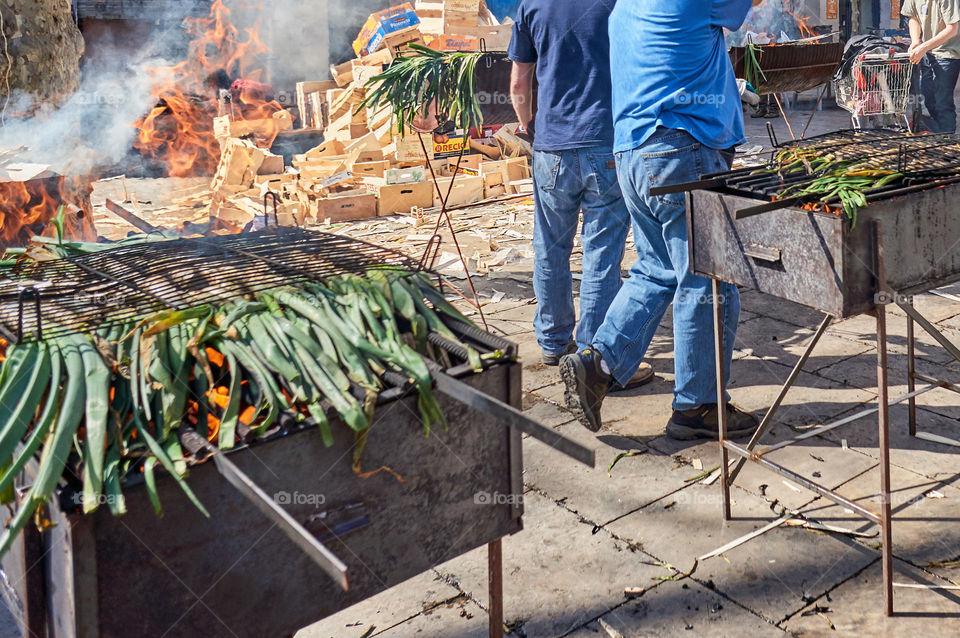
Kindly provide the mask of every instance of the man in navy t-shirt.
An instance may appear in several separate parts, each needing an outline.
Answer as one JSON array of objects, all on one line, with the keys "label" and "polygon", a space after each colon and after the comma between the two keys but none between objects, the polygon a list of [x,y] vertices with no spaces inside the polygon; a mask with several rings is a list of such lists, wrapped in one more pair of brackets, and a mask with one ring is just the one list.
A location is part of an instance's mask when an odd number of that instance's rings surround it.
[{"label": "man in navy t-shirt", "polygon": [[[534,139],[533,169],[536,207],[534,237],[535,261],[534,286],[538,302],[535,326],[545,365],[558,365],[561,357],[578,347],[588,348],[621,284],[621,266],[630,219],[618,182],[613,151],[614,135],[608,21],[616,0],[523,0],[518,11],[509,56],[514,63],[511,93],[521,130]],[[583,249],[583,274],[580,289],[580,319],[577,323],[573,297],[570,260],[582,213],[581,241]],[[653,378],[652,368],[637,364],[621,385],[632,388]],[[539,84],[534,114],[533,76]],[[576,342],[571,341],[576,327]]]},{"label": "man in navy t-shirt", "polygon": [[[645,354],[666,310],[673,303],[675,389],[672,416],[665,430],[674,439],[717,438],[719,415],[714,349],[712,281],[691,273],[684,194],[650,196],[651,187],[698,180],[701,175],[729,169],[734,147],[745,140],[739,91],[724,41],[724,29],[738,30],[755,0],[619,0],[609,20],[612,55],[617,76],[612,90],[618,174],[634,227],[638,258],[588,350],[563,358],[561,365],[568,406],[586,428],[596,431],[601,427],[600,407],[612,379],[627,380]],[[726,345],[725,362],[728,378],[740,306],[737,286],[726,284],[720,286]],[[729,438],[745,437],[756,430],[757,418],[727,405]]]}]

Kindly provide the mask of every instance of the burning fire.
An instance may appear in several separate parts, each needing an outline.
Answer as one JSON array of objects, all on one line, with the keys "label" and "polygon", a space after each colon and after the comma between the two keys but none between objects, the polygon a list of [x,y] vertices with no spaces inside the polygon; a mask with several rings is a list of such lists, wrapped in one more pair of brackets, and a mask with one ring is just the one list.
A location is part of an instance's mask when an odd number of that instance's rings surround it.
[{"label": "burning fire", "polygon": [[231,12],[223,0],[214,0],[209,17],[188,20],[188,31],[194,38],[190,45],[187,59],[174,66],[155,69],[154,95],[158,105],[147,115],[135,123],[138,133],[133,146],[142,153],[165,164],[171,176],[182,177],[213,174],[220,156],[220,147],[214,133],[214,118],[221,114],[218,93],[231,95],[229,113],[233,120],[267,119],[283,108],[269,94],[269,87],[260,84],[262,71],[256,68],[257,58],[269,52],[259,37],[256,25],[242,32],[230,21]]},{"label": "burning fire", "polygon": [[[78,178],[52,177],[27,181],[14,181],[0,182],[0,248],[25,245],[33,235],[40,234],[55,216],[61,204],[73,204],[75,209],[86,210],[85,199],[89,197],[89,182]],[[82,235],[80,238],[90,239]]]},{"label": "burning fire", "polygon": [[810,26],[811,16],[802,17],[785,6],[784,8],[785,12],[793,18],[800,32],[800,39],[811,37],[817,35]]}]

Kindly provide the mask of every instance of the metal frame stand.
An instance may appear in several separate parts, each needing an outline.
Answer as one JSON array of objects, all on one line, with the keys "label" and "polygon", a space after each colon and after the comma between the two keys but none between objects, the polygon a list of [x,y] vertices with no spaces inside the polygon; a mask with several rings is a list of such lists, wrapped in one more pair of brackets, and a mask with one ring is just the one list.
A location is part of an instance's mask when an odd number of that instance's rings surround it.
[{"label": "metal frame stand", "polygon": [[[912,436],[933,442],[960,447],[960,441],[917,431],[916,397],[938,388],[960,393],[960,386],[917,372],[915,362],[915,323],[919,325],[959,362],[960,350],[915,309],[912,298],[902,298],[889,291],[886,285],[881,226],[878,221],[875,226],[876,247],[877,304],[871,313],[876,317],[878,397],[876,406],[821,426],[785,441],[757,448],[759,441],[772,424],[776,413],[833,319],[827,314],[763,419],[757,431],[745,446],[727,439],[728,426],[726,391],[727,382],[724,364],[724,330],[719,280],[713,280],[713,294],[719,416],[719,438],[721,453],[720,480],[725,520],[732,520],[730,489],[747,460],[753,462],[877,524],[881,529],[882,547],[881,551],[884,591],[884,607],[886,616],[893,616],[893,576],[892,519],[890,473],[890,407],[907,401],[909,412],[909,431]],[[878,415],[881,485],[881,512],[875,512],[767,458],[770,453],[854,422],[872,414]],[[908,394],[890,400],[889,393],[887,320],[886,306],[895,302],[908,316]],[[739,458],[731,469],[729,458],[731,452]],[[926,384],[918,389],[917,380]]]}]

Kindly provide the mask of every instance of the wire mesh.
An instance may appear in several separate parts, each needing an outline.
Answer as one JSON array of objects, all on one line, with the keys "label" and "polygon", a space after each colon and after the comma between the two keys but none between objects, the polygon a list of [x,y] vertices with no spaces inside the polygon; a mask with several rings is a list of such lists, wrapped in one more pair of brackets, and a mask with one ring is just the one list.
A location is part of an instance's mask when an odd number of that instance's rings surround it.
[{"label": "wire mesh", "polygon": [[281,228],[239,235],[180,239],[126,245],[72,258],[44,261],[24,260],[0,273],[0,332],[9,341],[97,330],[140,319],[163,310],[184,310],[210,304],[221,304],[239,297],[291,285],[323,281],[334,276],[363,273],[374,268],[406,268],[416,271],[418,263],[403,254],[354,239],[293,228]]},{"label": "wire mesh", "polygon": [[850,75],[835,82],[834,87],[838,105],[855,116],[878,116],[883,115],[904,116],[909,105],[913,68],[908,54],[867,54],[859,56],[853,65]]}]

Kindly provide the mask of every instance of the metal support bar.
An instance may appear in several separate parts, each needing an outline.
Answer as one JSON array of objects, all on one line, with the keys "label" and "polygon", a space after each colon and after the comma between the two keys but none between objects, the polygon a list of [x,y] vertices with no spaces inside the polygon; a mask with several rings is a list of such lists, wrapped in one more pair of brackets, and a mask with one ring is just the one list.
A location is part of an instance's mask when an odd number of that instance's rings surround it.
[{"label": "metal support bar", "polygon": [[[752,451],[767,430],[772,425],[774,416],[781,406],[783,401],[790,390],[824,334],[834,319],[831,315],[826,315],[815,334],[784,384],[778,396],[764,417],[758,428],[745,448]],[[729,475],[729,479],[731,483],[736,480],[747,459],[739,459]]]},{"label": "metal support bar", "polygon": [[489,614],[489,638],[504,638],[503,578],[502,541],[499,539],[488,544],[488,583],[490,603]]},{"label": "metal support bar", "polygon": [[[884,589],[885,613],[887,617],[893,616],[893,572],[892,523],[890,464],[889,382],[888,371],[887,311],[886,306],[878,303],[875,309],[877,328],[878,413],[881,489],[882,568]],[[875,238],[875,271],[878,300],[887,289],[883,239],[883,228],[881,220],[875,220],[873,227]]]},{"label": "metal support bar", "polygon": [[928,320],[922,315],[910,304],[898,300],[897,304],[906,314],[918,324],[933,338],[958,361],[960,361],[960,349],[955,345],[945,336]]},{"label": "metal support bar", "polygon": [[220,449],[208,443],[206,439],[190,428],[182,427],[179,432],[181,444],[201,461],[212,456],[217,470],[226,480],[255,506],[345,590],[349,590],[348,569],[345,564],[268,495],[244,472],[222,453]]},{"label": "metal support bar", "polygon": [[262,490],[257,484],[222,453],[216,453],[213,458],[217,469],[231,485],[241,493],[278,527],[283,533],[295,543],[318,565],[339,584],[344,591],[349,590],[348,569],[346,565]]},{"label": "metal support bar", "polygon": [[783,466],[752,453],[741,446],[729,441],[725,443],[725,448],[735,453],[783,476],[789,480],[827,499],[842,507],[847,508],[873,522],[879,524],[881,520],[881,516],[827,488],[819,484],[789,470]]},{"label": "metal support bar", "polygon": [[515,408],[487,395],[479,390],[440,371],[436,365],[428,363],[437,390],[455,400],[498,419],[510,426],[544,443],[554,449],[592,468],[595,467],[595,452],[569,439],[531,419]]},{"label": "metal support bar", "polygon": [[[753,454],[759,456],[764,456],[776,451],[814,437],[879,412],[879,404],[878,406],[866,409],[828,424],[816,428],[794,438],[765,447]],[[919,396],[940,387],[940,384],[931,384],[911,393],[903,395],[889,402],[890,406],[897,405],[914,397]]]},{"label": "metal support bar", "polygon": [[[913,318],[908,315],[907,320],[907,355],[908,377],[908,392],[914,391],[917,379],[915,353],[915,322]],[[915,437],[917,433],[917,412],[915,399],[911,399],[908,406],[908,410],[909,432],[911,436]],[[908,302],[911,307],[913,306],[912,297]]]},{"label": "metal support bar", "polygon": [[712,288],[715,340],[715,359],[716,371],[719,438],[721,453],[720,477],[723,500],[724,519],[728,521],[732,518],[730,493],[729,464],[729,455],[725,444],[728,431],[727,393],[726,370],[725,365],[726,359],[725,352],[723,310],[720,292],[720,282],[714,278],[712,282]]},{"label": "metal support bar", "polygon": [[915,373],[915,380],[921,381],[930,384],[934,385],[941,389],[943,389],[960,394],[960,386],[922,373]]}]

